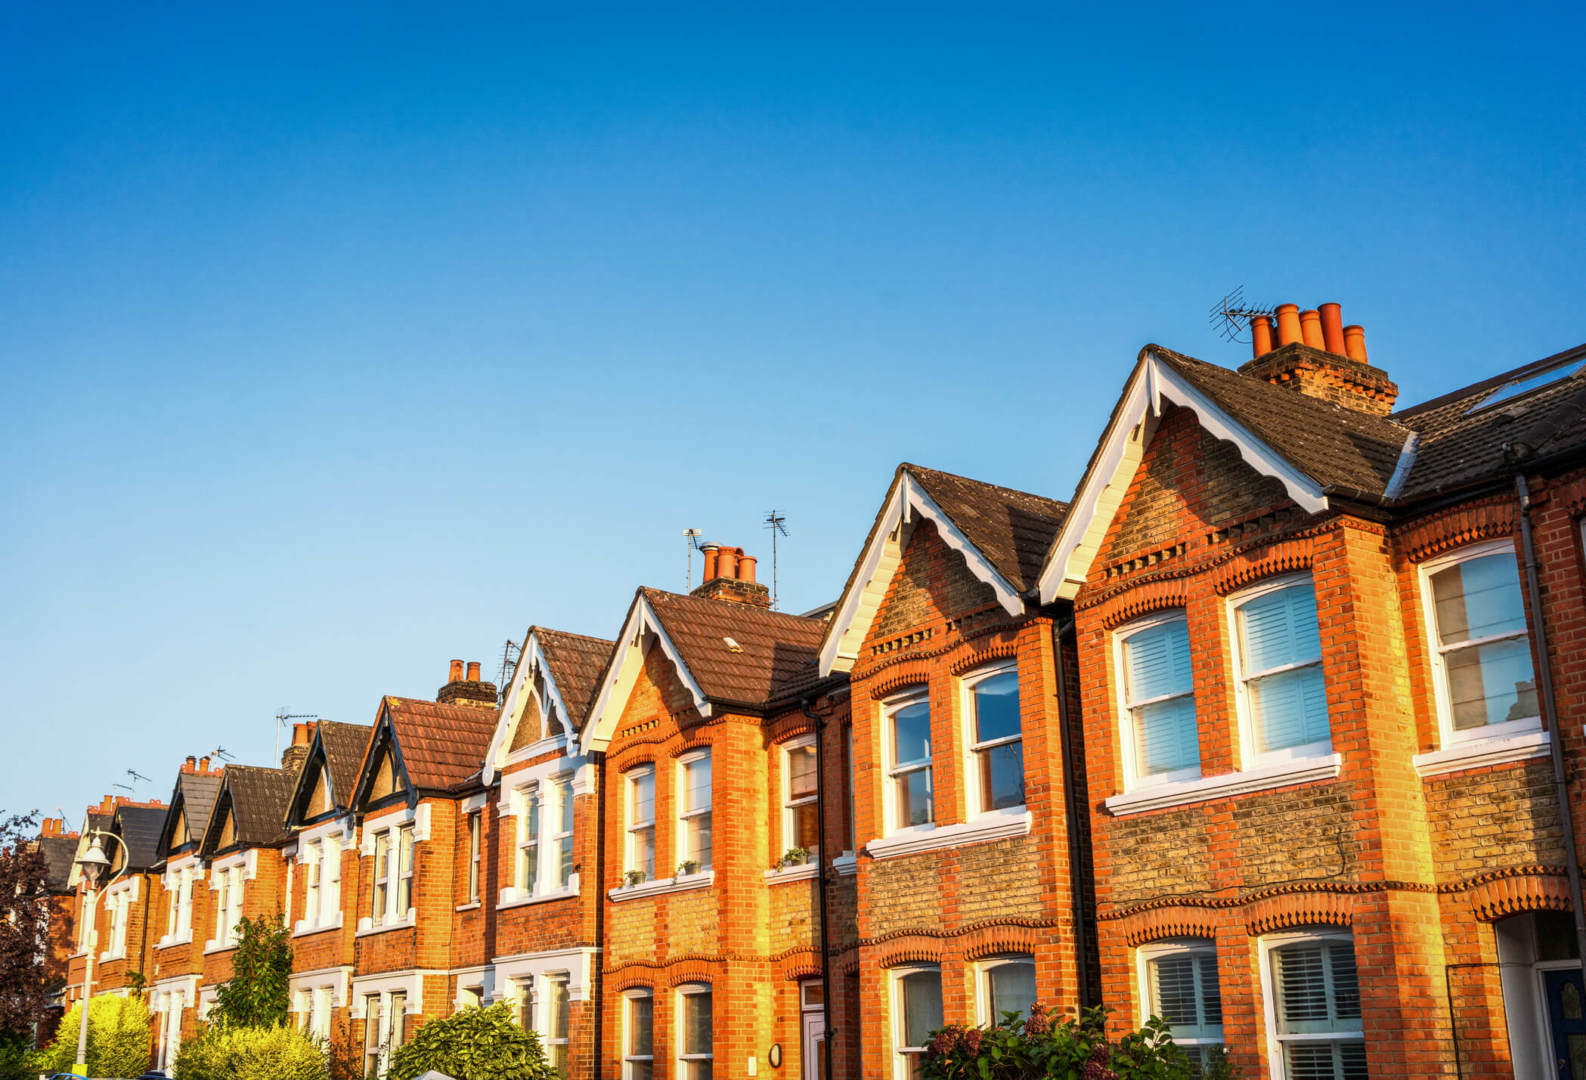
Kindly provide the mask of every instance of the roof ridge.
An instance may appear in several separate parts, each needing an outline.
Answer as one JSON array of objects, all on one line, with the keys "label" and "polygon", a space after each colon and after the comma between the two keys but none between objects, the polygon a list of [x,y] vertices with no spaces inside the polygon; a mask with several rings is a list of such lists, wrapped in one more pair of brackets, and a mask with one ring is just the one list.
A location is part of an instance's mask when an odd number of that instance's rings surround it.
[{"label": "roof ridge", "polygon": [[899,468],[909,470],[916,470],[948,477],[1018,495],[1034,498],[1053,503],[1065,509],[1069,504],[1063,500],[1018,488],[1008,486],[958,473],[910,462],[901,462]]},{"label": "roof ridge", "polygon": [[713,605],[706,610],[747,615],[752,618],[764,618],[793,620],[800,625],[824,624],[824,620],[756,606],[751,604],[733,603],[685,594],[650,586],[640,586],[640,592],[648,596],[654,595],[663,597],[669,600],[678,600],[701,605]]}]

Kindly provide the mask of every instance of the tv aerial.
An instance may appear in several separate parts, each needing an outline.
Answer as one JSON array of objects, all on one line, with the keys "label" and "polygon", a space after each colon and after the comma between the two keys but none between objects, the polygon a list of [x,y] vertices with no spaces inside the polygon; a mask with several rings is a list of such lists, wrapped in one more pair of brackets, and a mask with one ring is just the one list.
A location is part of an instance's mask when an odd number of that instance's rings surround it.
[{"label": "tv aerial", "polygon": [[1254,305],[1244,297],[1244,287],[1240,285],[1222,297],[1213,305],[1209,314],[1210,322],[1224,340],[1233,342],[1250,343],[1250,322],[1252,318],[1273,316],[1274,308]]},{"label": "tv aerial", "polygon": [[769,512],[764,520],[764,527],[770,531],[772,543],[772,568],[773,572],[772,593],[772,606],[773,610],[777,608],[778,575],[778,535],[785,536],[789,535],[785,525],[786,518],[773,508]]},{"label": "tv aerial", "polygon": [[685,593],[692,590],[692,554],[699,547],[702,530],[695,528],[689,528],[684,530],[686,549]]},{"label": "tv aerial", "polygon": [[275,715],[276,724],[275,733],[275,759],[280,760],[280,752],[279,743],[282,731],[288,722],[301,719],[306,720],[317,720],[321,718],[316,714],[290,714],[285,706],[281,706]]}]

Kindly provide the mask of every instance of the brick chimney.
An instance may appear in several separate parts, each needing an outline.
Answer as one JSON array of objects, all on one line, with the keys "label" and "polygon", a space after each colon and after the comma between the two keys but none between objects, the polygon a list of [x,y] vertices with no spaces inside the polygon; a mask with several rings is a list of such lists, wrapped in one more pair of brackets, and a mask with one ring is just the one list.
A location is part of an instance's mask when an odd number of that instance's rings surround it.
[{"label": "brick chimney", "polygon": [[1399,391],[1386,372],[1367,363],[1363,330],[1359,325],[1343,326],[1339,304],[1328,303],[1302,313],[1294,303],[1277,306],[1275,329],[1271,316],[1252,316],[1251,321],[1253,359],[1238,369],[1242,373],[1351,409],[1380,416],[1390,413]]},{"label": "brick chimney", "polygon": [[293,726],[293,737],[291,745],[282,752],[281,769],[297,771],[308,756],[316,725],[315,720],[307,722],[295,722]]},{"label": "brick chimney", "polygon": [[705,556],[704,582],[692,591],[693,596],[766,608],[771,606],[770,589],[755,580],[757,560],[754,556],[746,555],[741,548],[710,544],[700,546]]},{"label": "brick chimney", "polygon": [[77,838],[79,834],[75,831],[67,831],[64,818],[44,818],[41,822],[40,838],[60,837],[67,838]]},{"label": "brick chimney", "polygon": [[494,709],[497,705],[497,688],[494,683],[482,680],[480,676],[480,665],[478,661],[469,662],[465,669],[463,660],[450,661],[449,681],[438,690],[436,698],[437,703],[475,706]]}]

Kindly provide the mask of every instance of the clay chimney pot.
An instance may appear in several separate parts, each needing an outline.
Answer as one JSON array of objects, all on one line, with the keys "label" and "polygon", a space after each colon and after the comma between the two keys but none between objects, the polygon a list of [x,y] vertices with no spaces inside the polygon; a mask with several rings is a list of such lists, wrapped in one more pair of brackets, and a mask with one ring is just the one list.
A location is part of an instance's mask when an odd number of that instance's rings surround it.
[{"label": "clay chimney pot", "polygon": [[467,664],[467,680],[475,682],[480,681],[480,662],[474,661]]},{"label": "clay chimney pot", "polygon": [[712,580],[717,576],[719,546],[714,544],[705,544],[701,549],[704,555],[704,566],[702,576],[702,583]]},{"label": "clay chimney pot", "polygon": [[742,554],[739,558],[737,576],[738,580],[753,583],[756,579],[756,573],[757,557]]},{"label": "clay chimney pot", "polygon": [[1266,316],[1253,316],[1250,324],[1252,335],[1252,350],[1253,358],[1258,358],[1273,350],[1273,328],[1271,318]]},{"label": "clay chimney pot", "polygon": [[731,578],[736,578],[737,563],[739,548],[723,547],[718,551],[717,572],[716,577]]},{"label": "clay chimney pot", "polygon": [[1325,350],[1336,355],[1346,355],[1344,336],[1341,319],[1341,309],[1339,303],[1325,303],[1318,307]]},{"label": "clay chimney pot", "polygon": [[464,676],[464,662],[460,659],[454,659],[450,661],[448,682],[454,682],[461,681]]},{"label": "clay chimney pot", "polygon": [[1278,337],[1278,343],[1279,347],[1300,341],[1302,337],[1298,307],[1294,304],[1284,304],[1278,306],[1276,310]]},{"label": "clay chimney pot", "polygon": [[1351,325],[1343,328],[1345,354],[1350,359],[1362,364],[1368,363],[1366,349],[1364,343],[1364,334],[1363,327],[1359,325]]},{"label": "clay chimney pot", "polygon": [[197,758],[194,756],[190,755],[186,757],[183,769],[184,772],[191,772],[195,771]]},{"label": "clay chimney pot", "polygon": [[1321,328],[1321,317],[1319,312],[1313,308],[1300,312],[1302,337],[1303,343],[1310,347],[1320,350],[1324,348],[1324,340]]},{"label": "clay chimney pot", "polygon": [[198,771],[201,773],[209,773],[211,759],[207,756],[200,758],[198,765]]},{"label": "clay chimney pot", "polygon": [[294,724],[292,746],[306,746],[310,741],[311,724],[299,722]]}]

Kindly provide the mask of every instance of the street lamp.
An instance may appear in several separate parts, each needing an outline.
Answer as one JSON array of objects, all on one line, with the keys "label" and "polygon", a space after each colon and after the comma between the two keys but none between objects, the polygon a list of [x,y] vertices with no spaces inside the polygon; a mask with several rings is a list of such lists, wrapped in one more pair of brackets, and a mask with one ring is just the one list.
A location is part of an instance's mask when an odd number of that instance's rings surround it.
[{"label": "street lamp", "polygon": [[[97,929],[95,911],[99,882],[111,864],[104,852],[102,838],[107,837],[122,843],[113,833],[96,830],[90,834],[93,838],[88,849],[76,862],[87,886],[83,908],[84,917],[88,919],[87,949],[85,960],[83,991],[77,1053],[73,1073],[87,1077],[86,1057],[88,1030],[88,1017],[91,994],[94,956],[97,951]],[[123,866],[107,885],[126,872],[127,866]]]}]

